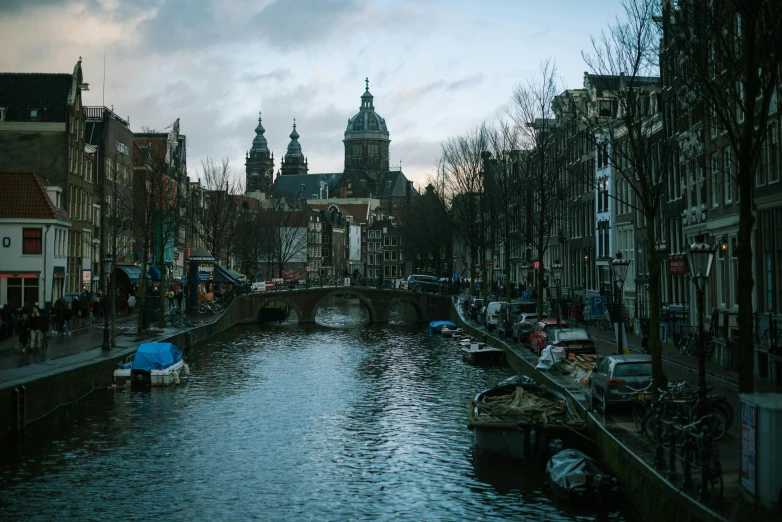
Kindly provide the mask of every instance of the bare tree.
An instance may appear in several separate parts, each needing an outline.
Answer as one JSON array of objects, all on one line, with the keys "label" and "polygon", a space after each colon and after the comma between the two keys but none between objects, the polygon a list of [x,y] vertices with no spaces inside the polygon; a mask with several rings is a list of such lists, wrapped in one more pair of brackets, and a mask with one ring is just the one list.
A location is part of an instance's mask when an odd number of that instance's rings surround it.
[{"label": "bare tree", "polygon": [[[738,271],[738,368],[740,393],[751,393],[754,389],[753,294],[753,267],[754,190],[756,174],[762,165],[768,133],[769,116],[777,102],[780,83],[780,53],[782,49],[782,3],[777,0],[724,0],[704,2],[687,1],[666,2],[662,20],[665,41],[670,50],[667,54],[664,72],[671,77],[670,87],[680,94],[681,102],[677,112],[689,117],[691,122],[687,129],[682,128],[682,138],[690,138],[700,153],[709,140],[712,129],[728,143],[731,153],[722,166],[722,175],[735,180],[739,198],[739,227],[735,252],[739,266],[745,268]],[[702,120],[709,125],[697,125]]]},{"label": "bare tree", "polygon": [[205,192],[205,207],[202,212],[200,226],[196,228],[201,234],[205,246],[217,260],[227,258],[234,235],[236,233],[235,220],[238,211],[235,199],[229,196],[237,194],[239,185],[231,174],[229,163],[227,158],[218,163],[207,157],[202,163],[199,175],[202,186]]},{"label": "bare tree", "polygon": [[475,265],[479,260],[479,254],[486,243],[486,224],[482,218],[483,208],[483,176],[482,153],[488,149],[488,129],[484,123],[467,131],[463,134],[449,139],[441,144],[442,151],[438,167],[441,189],[437,193],[447,211],[447,215],[456,233],[468,248],[470,253],[468,263],[470,274],[470,293],[475,293],[476,271],[481,269]]},{"label": "bare tree", "polygon": [[268,226],[267,247],[270,253],[268,257],[276,262],[277,276],[281,277],[285,266],[294,259],[307,252],[307,229],[309,214],[304,210],[298,207],[294,201],[284,198],[273,198],[271,202],[271,207],[264,211],[269,214],[265,220]]},{"label": "bare tree", "polygon": [[519,145],[522,152],[518,157],[519,178],[529,197],[519,198],[520,211],[529,218],[525,226],[539,259],[537,283],[537,309],[540,317],[543,313],[545,273],[544,258],[549,246],[549,240],[559,211],[567,193],[567,184],[562,175],[564,156],[559,148],[563,142],[557,134],[563,130],[554,116],[554,102],[559,90],[556,64],[549,59],[540,64],[538,74],[516,86],[512,96],[513,105],[509,112],[519,132]]},{"label": "bare tree", "polygon": [[[665,202],[666,182],[678,148],[670,133],[657,101],[661,88],[658,68],[660,31],[653,19],[659,14],[659,0],[623,0],[622,5],[624,13],[597,38],[592,38],[592,52],[582,54],[593,75],[585,82],[586,92],[563,97],[562,111],[574,120],[574,128],[583,133],[597,152],[598,167],[610,168],[611,175],[601,173],[588,181],[598,188],[598,197],[609,197],[636,213],[645,226],[646,259],[636,259],[639,268],[645,262],[649,276],[649,333],[652,357],[653,390],[662,389],[664,378],[660,337],[660,315],[662,284],[661,264],[654,252],[659,239],[664,238],[662,218]],[[610,181],[614,187],[605,186]]]}]

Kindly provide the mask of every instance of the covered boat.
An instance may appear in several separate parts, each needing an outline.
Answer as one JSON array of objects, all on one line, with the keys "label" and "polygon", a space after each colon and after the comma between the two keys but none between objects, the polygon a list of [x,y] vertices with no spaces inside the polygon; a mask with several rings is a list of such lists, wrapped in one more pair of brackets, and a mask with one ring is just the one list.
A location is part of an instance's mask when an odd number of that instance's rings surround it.
[{"label": "covered boat", "polygon": [[446,326],[449,328],[455,328],[456,324],[450,321],[440,320],[438,321],[432,321],[429,325],[429,332],[433,334],[436,333],[440,333],[442,329]]},{"label": "covered boat", "polygon": [[549,442],[555,439],[560,439],[569,447],[581,445],[587,441],[583,433],[587,424],[575,411],[565,396],[558,392],[537,385],[518,381],[505,383],[477,394],[471,403],[468,416],[469,426],[474,432],[475,445],[485,451],[513,459],[523,459],[538,456],[546,456],[549,451]]},{"label": "covered boat", "polygon": [[580,451],[573,449],[566,449],[552,456],[546,467],[546,471],[549,487],[554,495],[559,499],[570,502],[576,501],[581,505],[591,504],[599,506],[605,499],[615,495],[618,489],[616,479],[608,475],[603,474],[598,465],[594,460]]},{"label": "covered boat", "polygon": [[138,348],[131,361],[119,364],[119,368],[114,371],[114,382],[119,385],[125,385],[129,380],[132,387],[164,386],[179,383],[179,373],[183,371],[187,374],[187,369],[180,352],[176,346],[170,343],[142,343]]}]

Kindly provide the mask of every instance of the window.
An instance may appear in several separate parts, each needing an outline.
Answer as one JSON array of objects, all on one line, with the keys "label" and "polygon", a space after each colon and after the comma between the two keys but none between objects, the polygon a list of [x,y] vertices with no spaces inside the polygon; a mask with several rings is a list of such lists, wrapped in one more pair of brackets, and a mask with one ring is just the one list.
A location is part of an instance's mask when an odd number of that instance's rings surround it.
[{"label": "window", "polygon": [[330,243],[329,242],[329,236],[325,234],[323,234],[321,239],[321,243],[326,244]]},{"label": "window", "polygon": [[722,184],[721,173],[719,166],[719,153],[713,153],[711,156],[711,193],[712,207],[717,208],[720,202],[720,196],[719,192]]},{"label": "window", "polygon": [[740,79],[736,81],[736,115],[738,123],[743,123],[744,119],[744,87],[743,83]]},{"label": "window", "polygon": [[38,228],[23,228],[23,255],[40,255],[42,252],[42,229]]},{"label": "window", "polygon": [[768,157],[767,161],[768,169],[768,183],[774,183],[779,181],[780,177],[780,164],[779,147],[778,122],[774,122],[769,128],[769,134],[767,138],[768,152]]},{"label": "window", "polygon": [[360,144],[354,144],[353,147],[353,154],[358,155],[360,155],[362,152],[362,145]]},{"label": "window", "polygon": [[609,100],[599,100],[599,117],[612,117],[612,102]]},{"label": "window", "polygon": [[106,180],[112,180],[112,163],[110,159],[106,157],[105,164],[105,173],[104,175]]},{"label": "window", "polygon": [[381,250],[381,243],[379,242],[375,242],[375,250],[378,252],[382,251]]},{"label": "window", "polygon": [[734,51],[737,58],[741,56],[742,52],[742,22],[741,15],[737,14],[735,18],[734,29]]},{"label": "window", "polygon": [[733,195],[732,167],[731,158],[731,151],[730,147],[726,147],[723,151],[723,185],[724,203],[728,204],[732,203]]},{"label": "window", "polygon": [[329,256],[329,249],[327,248],[322,248],[321,251],[321,257],[325,257],[324,258]]},{"label": "window", "polygon": [[376,144],[372,144],[368,145],[368,153],[371,155],[377,155],[378,153],[378,145]]},{"label": "window", "polygon": [[390,236],[385,236],[384,239],[384,246],[390,246]]},{"label": "window", "polygon": [[381,231],[377,230],[375,235],[375,239],[381,239],[382,234]]},{"label": "window", "polygon": [[383,259],[387,261],[391,259],[390,256],[390,252],[389,250],[385,250],[384,252]]},{"label": "window", "polygon": [[398,237],[395,236],[391,237],[391,246],[397,246],[397,238]]},{"label": "window", "polygon": [[370,239],[374,239],[374,231],[372,230],[371,229],[368,233],[368,238]]},{"label": "window", "polygon": [[757,163],[756,168],[756,186],[760,187],[766,185],[766,176],[767,160],[766,156],[767,152],[767,141],[762,144],[761,150],[760,159]]},{"label": "window", "polygon": [[374,244],[373,242],[369,242],[367,248],[367,249],[369,252],[373,252],[374,250]]}]

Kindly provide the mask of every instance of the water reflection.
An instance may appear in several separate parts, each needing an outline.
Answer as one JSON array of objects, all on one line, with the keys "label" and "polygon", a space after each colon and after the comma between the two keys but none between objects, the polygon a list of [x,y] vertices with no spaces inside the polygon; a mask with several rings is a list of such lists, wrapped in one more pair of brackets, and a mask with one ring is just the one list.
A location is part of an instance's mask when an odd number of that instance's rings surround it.
[{"label": "water reflection", "polygon": [[132,519],[288,520],[299,518],[333,520],[362,519],[385,520],[562,520],[585,519],[628,520],[626,512],[619,510],[595,516],[577,514],[550,501],[541,488],[541,472],[472,453],[472,434],[466,427],[466,412],[471,396],[512,373],[507,367],[475,367],[463,364],[460,353],[448,340],[429,335],[420,324],[369,326],[366,311],[357,300],[334,298],[320,308],[317,325],[288,324],[235,329],[188,354],[193,378],[183,386],[140,393],[125,391],[98,393],[65,412],[33,427],[22,448],[4,447],[0,456],[0,509],[4,520],[49,520],[59,518],[98,520],[119,516]]}]

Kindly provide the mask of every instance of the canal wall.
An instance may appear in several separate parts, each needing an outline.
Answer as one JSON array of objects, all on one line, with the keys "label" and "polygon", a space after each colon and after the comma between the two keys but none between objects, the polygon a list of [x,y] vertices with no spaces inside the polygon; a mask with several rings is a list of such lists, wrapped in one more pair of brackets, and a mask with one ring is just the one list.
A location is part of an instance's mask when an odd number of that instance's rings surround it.
[{"label": "canal wall", "polygon": [[590,399],[583,387],[567,377],[540,371],[535,368],[538,358],[527,349],[513,350],[504,340],[480,330],[465,321],[454,304],[452,318],[464,331],[491,346],[505,350],[508,363],[520,374],[532,378],[537,382],[570,396],[588,422],[588,434],[595,442],[596,456],[606,470],[618,479],[625,493],[643,519],[647,521],[671,520],[691,522],[728,522],[720,516],[682,492],[668,481],[651,466],[612,434],[590,412]]},{"label": "canal wall", "polygon": [[[108,352],[102,352],[97,348],[79,355],[52,361],[50,370],[31,374],[11,381],[0,383],[0,437],[23,427],[20,418],[24,419],[24,425],[28,426],[63,407],[70,405],[98,390],[107,388],[113,384],[113,373],[119,363],[124,361],[136,351],[138,344],[145,342],[170,342],[186,353],[188,349],[238,324],[255,322],[253,304],[250,299],[236,298],[223,313],[210,322],[201,324],[188,330],[147,332],[140,338],[134,336],[121,336],[116,339],[119,346]],[[19,397],[23,389],[24,395]]]}]

